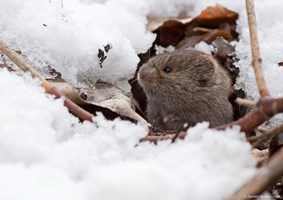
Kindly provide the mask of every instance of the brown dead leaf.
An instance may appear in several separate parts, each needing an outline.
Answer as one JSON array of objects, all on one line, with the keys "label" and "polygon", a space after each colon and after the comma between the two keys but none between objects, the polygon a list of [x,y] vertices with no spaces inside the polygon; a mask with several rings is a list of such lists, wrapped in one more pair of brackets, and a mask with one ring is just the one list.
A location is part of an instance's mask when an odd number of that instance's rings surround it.
[{"label": "brown dead leaf", "polygon": [[226,40],[230,41],[234,39],[237,37],[236,28],[235,23],[236,25],[236,19],[238,18],[238,14],[235,12],[229,10],[224,7],[217,5],[218,6],[209,7],[202,11],[201,14],[194,18],[191,22],[186,25],[186,29],[185,34],[188,38],[194,35],[201,35],[205,33],[209,33],[210,31],[210,40],[206,39],[206,42],[210,44],[213,40],[220,36],[224,37]]},{"label": "brown dead leaf", "polygon": [[199,35],[195,35],[188,37],[187,37],[179,42],[176,46],[176,49],[184,49],[190,47],[195,47],[195,45],[202,41],[208,43],[206,44],[211,44],[212,42],[218,38],[223,38],[228,41],[232,41],[234,39],[231,34],[228,33],[219,29],[210,29],[197,27],[193,29],[196,31],[201,32],[203,33]]},{"label": "brown dead leaf", "polygon": [[193,47],[201,41],[202,41],[204,36],[202,35],[193,35],[195,36],[187,37],[182,40],[176,45],[176,49],[183,49],[191,47]]},{"label": "brown dead leaf", "polygon": [[[148,30],[157,34],[157,37],[154,44],[160,45],[165,47],[170,45],[175,46],[179,48],[183,48],[191,46],[197,42],[195,41],[204,41],[210,44],[214,40],[218,37],[222,37],[229,41],[231,41],[237,37],[235,26],[236,22],[235,22],[238,17],[237,13],[229,10],[222,6],[218,5],[217,6],[209,7],[202,11],[198,16],[194,18],[176,19],[168,19],[153,17],[148,17],[148,23],[147,28]],[[192,37],[194,36],[203,36],[201,37]],[[186,39],[189,37],[191,39]]]},{"label": "brown dead leaf", "polygon": [[199,27],[196,27],[192,30],[196,32],[197,32],[197,31],[205,33],[210,33],[214,32],[214,34],[213,34],[215,38],[213,39],[216,39],[218,37],[222,37],[226,40],[228,41],[232,41],[233,40],[233,36],[228,32],[218,29],[211,29]]},{"label": "brown dead leaf", "polygon": [[167,46],[171,45],[175,46],[178,42],[184,38],[184,34],[186,26],[187,23],[191,21],[191,18],[181,19],[171,19],[157,18],[149,17],[148,19],[148,23],[147,28],[148,30],[157,34],[156,43],[163,46]]},{"label": "brown dead leaf", "polygon": [[153,17],[148,17],[148,21],[147,28],[148,31],[153,32],[162,27],[165,28],[171,28],[180,25],[184,25],[188,23],[193,19],[191,18],[180,18],[182,19],[174,18],[169,19]]},{"label": "brown dead leaf", "polygon": [[278,64],[279,66],[283,66],[283,62],[279,62]]},{"label": "brown dead leaf", "polygon": [[219,24],[224,22],[233,23],[238,18],[238,14],[220,5],[215,5],[217,6],[211,6],[202,11],[201,14],[194,19],[195,20],[197,21],[199,25],[204,26],[209,26],[207,27],[215,26],[219,25]]}]

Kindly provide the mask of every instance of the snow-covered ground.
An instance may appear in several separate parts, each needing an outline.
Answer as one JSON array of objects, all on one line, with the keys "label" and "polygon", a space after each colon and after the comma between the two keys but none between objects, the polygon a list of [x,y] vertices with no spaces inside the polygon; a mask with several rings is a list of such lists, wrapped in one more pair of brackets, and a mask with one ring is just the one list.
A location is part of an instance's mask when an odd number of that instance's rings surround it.
[{"label": "snow-covered ground", "polygon": [[[237,127],[225,131],[225,133],[210,130],[205,122],[189,130],[190,134],[186,139],[172,144],[167,140],[154,145],[147,143],[138,144],[139,139],[147,134],[147,128],[141,124],[135,125],[125,121],[107,121],[101,116],[96,117],[94,123],[87,122],[81,123],[68,113],[61,100],[54,100],[52,96],[45,94],[39,83],[33,80],[27,75],[21,77],[1,69],[0,74],[0,199],[6,200],[19,199],[36,200],[40,199],[67,200],[150,199],[155,200],[172,199],[222,199],[251,177],[256,171],[256,163],[250,152],[250,147]],[[239,13],[238,28],[241,40],[235,44],[239,60],[237,64],[241,71],[236,87],[245,89],[250,98],[256,99],[258,95],[255,85],[252,69],[244,1],[208,0],[195,1],[191,0],[142,0],[138,1],[124,0],[10,0],[12,1],[0,0],[0,38],[16,49],[20,49],[32,65],[42,69],[49,65],[53,66],[63,74],[63,78],[77,85],[94,83],[98,78],[120,85],[124,85],[125,79],[133,73],[138,62],[137,54],[144,52],[152,45],[155,35],[146,31],[146,15],[176,16],[180,10],[185,7],[189,10],[188,14],[194,16],[207,6],[219,3]],[[283,60],[283,25],[282,2],[278,0],[269,1],[268,0],[255,1],[264,68],[269,88],[275,96],[281,96],[283,89],[282,82],[283,68],[276,65]],[[97,50],[108,44],[113,44],[101,69],[97,57]]]}]

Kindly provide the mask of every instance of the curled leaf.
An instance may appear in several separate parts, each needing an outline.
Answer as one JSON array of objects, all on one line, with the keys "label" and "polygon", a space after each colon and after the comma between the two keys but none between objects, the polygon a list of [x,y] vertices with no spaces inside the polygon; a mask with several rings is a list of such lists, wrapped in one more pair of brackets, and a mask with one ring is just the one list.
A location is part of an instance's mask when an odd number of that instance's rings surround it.
[{"label": "curled leaf", "polygon": [[54,87],[55,87],[63,94],[77,104],[86,110],[94,114],[97,112],[101,112],[108,119],[113,119],[119,117],[123,119],[127,119],[133,121],[139,121],[147,124],[146,120],[145,120],[139,115],[135,112],[132,99],[123,94],[123,92],[109,83],[101,82],[96,83],[93,88],[76,88],[71,84],[67,82],[60,82],[50,81]]}]

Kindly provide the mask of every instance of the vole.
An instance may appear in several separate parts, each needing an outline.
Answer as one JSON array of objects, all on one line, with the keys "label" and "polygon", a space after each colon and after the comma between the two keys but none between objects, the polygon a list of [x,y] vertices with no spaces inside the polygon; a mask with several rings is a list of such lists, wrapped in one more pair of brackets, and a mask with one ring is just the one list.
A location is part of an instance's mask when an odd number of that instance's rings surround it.
[{"label": "vole", "polygon": [[158,55],[152,58],[146,63],[142,65],[138,73],[138,81],[144,90],[147,98],[146,116],[149,122],[161,130],[185,130],[199,122],[206,121],[210,122],[210,127],[214,127],[220,125],[230,122],[233,118],[232,106],[228,99],[231,81],[225,69],[211,56],[203,53],[192,48],[188,48],[183,50],[178,50],[168,53]]}]

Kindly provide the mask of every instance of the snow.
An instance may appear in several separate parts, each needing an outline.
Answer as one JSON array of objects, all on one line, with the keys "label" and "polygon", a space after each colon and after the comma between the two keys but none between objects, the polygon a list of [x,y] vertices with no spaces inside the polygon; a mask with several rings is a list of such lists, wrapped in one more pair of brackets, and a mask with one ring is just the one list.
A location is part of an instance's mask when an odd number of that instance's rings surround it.
[{"label": "snow", "polygon": [[51,200],[49,199],[60,200],[64,199],[73,200],[82,200],[84,199],[82,191],[79,188],[79,184],[72,181],[67,175],[64,171],[44,165],[40,165],[27,167],[22,164],[2,164],[0,167],[0,178],[1,176],[0,184],[2,188],[0,191],[0,195],[1,199],[10,200],[17,200],[21,199],[30,200]]},{"label": "snow", "polygon": [[[147,32],[145,27],[146,19],[142,2],[139,10],[133,12],[131,8],[131,4],[123,7],[124,4],[113,1],[106,2],[105,4],[95,3],[88,5],[77,0],[67,1],[51,1],[47,0],[43,1],[31,0],[24,1],[19,0],[1,2],[1,8],[4,12],[0,12],[0,37],[10,44],[14,48],[21,49],[22,53],[27,56],[30,63],[43,69],[50,65],[54,67],[64,75],[62,77],[76,85],[85,83],[89,84],[94,84],[98,78],[115,84],[128,78],[134,72],[139,61],[137,53],[145,53],[152,43],[156,36],[151,33]],[[107,58],[101,68],[97,56],[99,50],[109,43],[114,47],[106,54]]]},{"label": "snow", "polygon": [[202,41],[200,42],[199,43],[195,45],[195,49],[204,53],[208,55],[211,55],[214,50],[214,47],[212,45],[208,45],[208,44]]},{"label": "snow", "polygon": [[[283,71],[282,67],[279,67],[277,63],[282,62],[283,58],[282,50],[283,48],[283,44],[279,42],[283,35],[282,29],[283,27],[283,15],[280,8],[282,2],[278,1],[275,1],[271,4],[266,1],[256,3],[255,5],[257,16],[257,21],[261,54],[263,62],[264,74],[267,86],[273,96],[277,97],[282,96],[282,82],[280,78],[274,78],[276,77],[280,77],[283,75]],[[241,69],[240,71],[241,73],[237,85],[245,90],[248,95],[251,99],[258,99],[259,95],[257,91],[251,64],[251,55],[249,47],[250,46],[248,29],[246,19],[241,19],[240,22],[241,23],[240,30],[241,34],[239,43],[236,46],[236,50],[240,59],[236,66]]]},{"label": "snow", "polygon": [[[54,100],[52,96],[45,94],[38,82],[34,80],[27,74],[23,77],[2,69],[0,73],[0,87],[3,94],[0,100],[0,122],[0,188],[0,199],[96,199],[100,200],[115,199],[201,199],[205,198],[216,199],[224,198],[255,173],[256,160],[251,154],[249,145],[245,140],[244,134],[239,132],[239,128],[235,128],[221,132],[208,129],[208,123],[203,123],[189,130],[189,135],[184,141],[178,140],[173,144],[169,141],[164,141],[156,145],[148,143],[139,143],[139,139],[147,135],[147,128],[143,125],[120,120],[108,121],[101,115],[96,116],[94,123],[87,122],[79,123],[77,119],[69,114],[61,99]],[[229,183],[229,188],[224,187]]]},{"label": "snow", "polygon": [[[202,123],[188,130],[189,135],[183,140],[178,140],[173,144],[169,141],[163,141],[155,145],[148,143],[139,143],[139,139],[147,134],[147,126],[119,120],[108,121],[100,115],[95,118],[95,122],[79,123],[78,119],[69,114],[62,101],[44,93],[38,82],[26,74],[22,77],[0,69],[0,87],[1,91],[0,108],[0,199],[10,200],[25,199],[31,200],[42,199],[70,199],[83,200],[96,199],[100,200],[117,199],[150,199],[154,200],[165,199],[223,199],[256,173],[256,162],[250,151],[250,146],[245,140],[244,134],[236,127],[222,131],[209,130],[207,123]],[[194,16],[207,6],[219,3],[239,13],[238,28],[240,35],[240,42],[234,42],[239,60],[236,64],[241,70],[236,86],[244,89],[250,98],[257,99],[258,95],[251,66],[250,48],[244,1],[206,0],[195,1],[189,0],[176,1],[152,0],[133,1],[127,0],[72,0],[66,1],[56,0],[18,0],[8,1],[0,0],[1,7],[0,18],[0,38],[16,49],[20,49],[28,61],[42,71],[50,64],[61,72],[66,79],[77,85],[91,85],[99,78],[127,88],[125,81],[135,70],[138,60],[137,54],[144,52],[152,45],[155,35],[146,31],[146,15],[176,16],[184,8],[189,9],[188,14]],[[255,1],[259,30],[259,34],[264,70],[269,88],[274,96],[280,96],[282,92],[281,79],[273,78],[282,76],[282,70],[276,63],[283,61],[283,44],[279,42],[282,37],[283,22],[280,7],[281,0],[274,0],[271,5],[267,0]],[[114,47],[106,54],[107,58],[100,68],[97,52],[109,43]],[[199,48],[208,49],[202,43]]]}]

